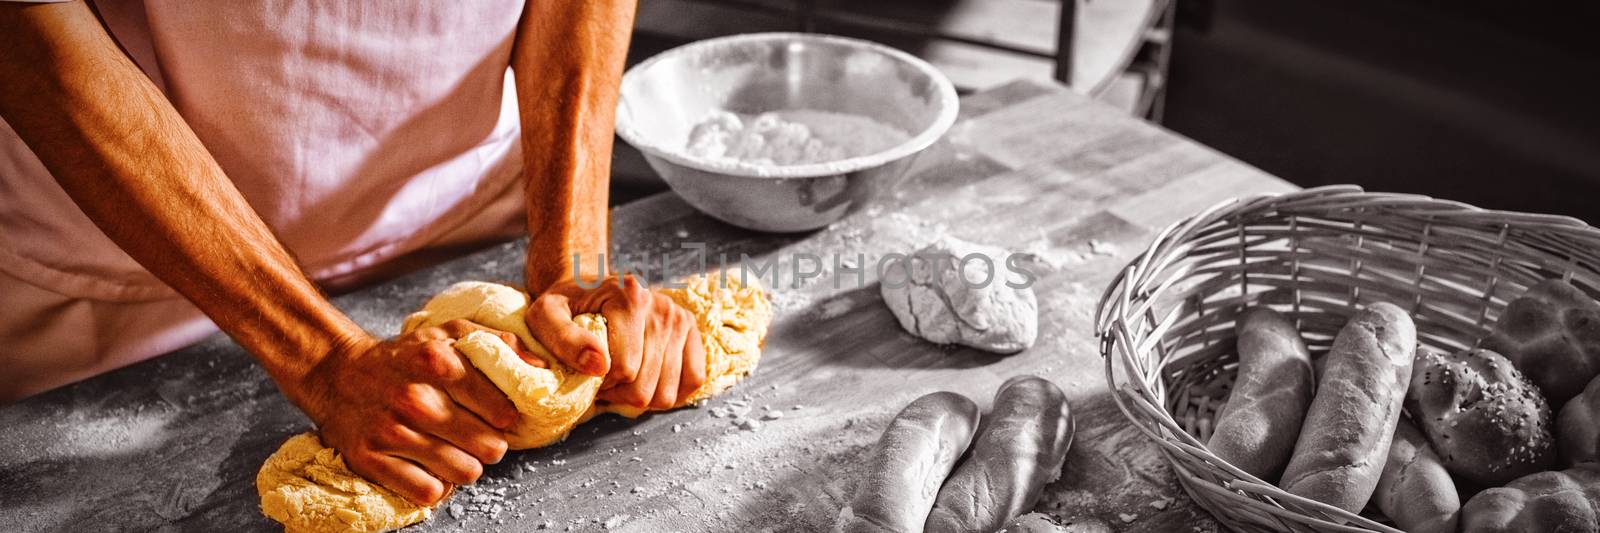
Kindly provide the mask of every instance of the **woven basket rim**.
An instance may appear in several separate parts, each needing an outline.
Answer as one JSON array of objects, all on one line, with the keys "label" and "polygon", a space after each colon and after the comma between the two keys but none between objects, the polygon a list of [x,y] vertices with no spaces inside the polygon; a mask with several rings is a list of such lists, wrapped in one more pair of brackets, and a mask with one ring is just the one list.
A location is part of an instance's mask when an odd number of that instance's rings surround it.
[{"label": "woven basket rim", "polygon": [[[1093,315],[1095,339],[1104,362],[1105,378],[1120,412],[1142,433],[1156,442],[1176,471],[1203,465],[1220,479],[1231,478],[1236,482],[1222,484],[1189,474],[1183,489],[1198,500],[1188,483],[1201,483],[1241,497],[1229,501],[1246,501],[1262,514],[1293,517],[1292,524],[1319,531],[1399,531],[1380,522],[1321,503],[1291,495],[1274,484],[1251,475],[1213,456],[1200,439],[1186,431],[1166,408],[1166,394],[1163,373],[1171,356],[1158,355],[1154,364],[1146,365],[1142,355],[1162,349],[1163,326],[1173,323],[1172,317],[1155,316],[1155,300],[1174,288],[1168,282],[1139,293],[1135,286],[1185,260],[1197,234],[1265,218],[1271,213],[1378,212],[1397,218],[1414,215],[1427,231],[1434,227],[1501,226],[1501,240],[1513,227],[1600,241],[1600,231],[1576,217],[1484,209],[1466,203],[1407,193],[1368,192],[1356,185],[1333,185],[1290,192],[1249,195],[1220,202],[1157,230],[1149,245],[1115,274],[1102,293]],[[1600,265],[1581,264],[1574,259],[1570,268],[1600,278]],[[1149,331],[1131,331],[1124,318],[1151,323]],[[1264,501],[1264,497],[1287,503],[1322,516]],[[1235,525],[1218,515],[1216,519],[1233,528]],[[1174,306],[1170,313],[1176,315],[1183,306]],[[1206,502],[1214,506],[1222,502],[1207,498]],[[1172,274],[1172,279],[1183,278],[1189,274]]]}]

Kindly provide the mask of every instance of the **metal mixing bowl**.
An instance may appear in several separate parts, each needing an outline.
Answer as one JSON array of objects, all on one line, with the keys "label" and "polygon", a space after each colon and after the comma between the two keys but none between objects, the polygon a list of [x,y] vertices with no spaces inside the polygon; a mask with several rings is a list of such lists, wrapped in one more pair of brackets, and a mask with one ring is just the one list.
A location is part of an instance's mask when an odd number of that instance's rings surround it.
[{"label": "metal mixing bowl", "polygon": [[[716,218],[741,227],[770,232],[793,232],[815,229],[839,220],[900,180],[917,155],[943,135],[955,120],[959,104],[952,83],[930,65],[908,54],[876,43],[826,35],[794,33],[756,33],[699,41],[663,52],[630,69],[623,77],[617,120],[617,134],[642,152],[652,168],[688,203]],[[877,153],[832,162],[752,169],[751,165],[691,157],[684,152],[692,128],[715,111],[753,114],[790,109],[809,109],[862,115],[909,132],[910,139]]]}]

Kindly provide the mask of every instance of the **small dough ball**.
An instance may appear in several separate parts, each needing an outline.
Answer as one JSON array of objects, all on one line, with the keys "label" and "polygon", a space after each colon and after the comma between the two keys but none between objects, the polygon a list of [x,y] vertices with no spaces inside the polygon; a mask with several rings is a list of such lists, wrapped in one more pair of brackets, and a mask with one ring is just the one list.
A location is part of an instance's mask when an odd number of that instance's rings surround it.
[{"label": "small dough ball", "polygon": [[1600,304],[1572,285],[1559,280],[1550,280],[1536,286],[1509,304],[1500,317],[1491,335],[1483,341],[1483,346],[1505,356],[1537,385],[1551,405],[1559,406],[1578,394],[1600,371]]},{"label": "small dough ball", "polygon": [[1505,358],[1490,350],[1473,349],[1446,356],[1423,349],[1414,367],[1406,404],[1444,465],[1452,474],[1486,487],[1498,486],[1523,476],[1552,467],[1556,459],[1553,446],[1551,411],[1537,388]]},{"label": "small dough ball", "polygon": [[1569,401],[1561,410],[1557,422],[1557,435],[1560,454],[1564,463],[1569,466],[1585,462],[1600,462],[1600,378],[1593,379],[1583,393]]},{"label": "small dough ball", "polygon": [[316,434],[304,433],[290,438],[263,465],[256,479],[263,513],[284,525],[288,532],[311,533],[376,532],[396,529],[427,519],[433,508],[418,506],[386,488],[362,478],[349,469],[338,452],[323,446]]},{"label": "small dough ball", "polygon": [[1007,283],[1019,284],[1023,281],[1010,270],[1007,262],[1010,256],[1005,250],[946,237],[914,253],[908,259],[888,262],[881,279],[881,296],[905,330],[929,341],[941,344],[958,344],[996,353],[1016,353],[1031,347],[1038,333],[1038,314],[1036,297],[1031,287],[1014,288]]}]

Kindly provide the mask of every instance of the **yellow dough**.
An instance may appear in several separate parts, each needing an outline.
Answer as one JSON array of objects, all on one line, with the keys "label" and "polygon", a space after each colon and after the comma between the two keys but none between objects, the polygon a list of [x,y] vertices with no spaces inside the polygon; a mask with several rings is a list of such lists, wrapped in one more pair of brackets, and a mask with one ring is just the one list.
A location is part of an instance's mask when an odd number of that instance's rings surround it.
[{"label": "yellow dough", "polygon": [[263,465],[256,480],[263,511],[270,517],[284,524],[287,532],[371,532],[395,529],[428,519],[433,508],[418,506],[387,489],[369,482],[353,473],[335,450],[323,446],[315,433],[302,433],[289,439]]},{"label": "yellow dough", "polygon": [[[599,414],[614,413],[633,418],[647,409],[595,402],[602,378],[580,374],[561,363],[532,337],[523,320],[528,301],[526,294],[512,287],[486,282],[461,282],[434,296],[421,310],[405,319],[403,332],[463,319],[519,336],[529,351],[546,361],[548,369],[526,364],[512,347],[495,335],[477,331],[453,343],[456,349],[506,393],[523,417],[507,434],[510,449],[536,448],[558,442],[580,423]],[[256,480],[263,513],[285,525],[286,531],[312,533],[387,531],[428,519],[433,508],[418,506],[398,495],[351,472],[335,449],[324,447],[314,433],[305,433],[291,438],[265,462]],[[707,383],[688,397],[697,403],[734,385],[755,369],[772,314],[765,291],[733,270],[724,275],[696,276],[684,281],[682,287],[661,290],[695,316],[707,357]],[[574,320],[605,342],[605,320],[597,315],[581,315]]]}]

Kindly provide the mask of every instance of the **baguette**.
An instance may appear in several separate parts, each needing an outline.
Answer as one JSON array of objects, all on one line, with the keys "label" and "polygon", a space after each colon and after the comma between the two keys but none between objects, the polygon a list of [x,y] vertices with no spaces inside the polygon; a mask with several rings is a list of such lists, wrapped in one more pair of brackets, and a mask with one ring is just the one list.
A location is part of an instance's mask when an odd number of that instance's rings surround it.
[{"label": "baguette", "polygon": [[1314,377],[1308,349],[1291,322],[1271,308],[1260,307],[1244,313],[1236,324],[1239,364],[1233,389],[1225,405],[1218,414],[1216,427],[1206,447],[1220,459],[1260,479],[1275,481],[1282,472],[1292,453],[1306,411],[1312,400]]},{"label": "baguette", "polygon": [[997,392],[994,407],[971,453],[943,485],[923,530],[932,533],[990,533],[1006,526],[1009,521],[1033,508],[1046,484],[1059,478],[1074,435],[1074,422],[1064,393],[1050,381],[1035,376],[1018,376],[1007,380]]},{"label": "baguette", "polygon": [[1357,514],[1374,494],[1409,385],[1416,346],[1415,325],[1405,312],[1392,304],[1377,303],[1356,314],[1339,332],[1327,357],[1326,367],[1307,415],[1280,486],[1290,493]]},{"label": "baguette", "polygon": [[921,531],[941,485],[972,440],[980,417],[978,407],[965,396],[950,392],[935,392],[914,400],[891,421],[881,437],[850,504],[841,512],[840,529],[846,533],[915,533]]},{"label": "baguette", "polygon": [[1407,420],[1402,419],[1397,425],[1374,497],[1377,507],[1401,529],[1411,533],[1452,533],[1456,531],[1461,502],[1452,479],[1422,433]]}]

